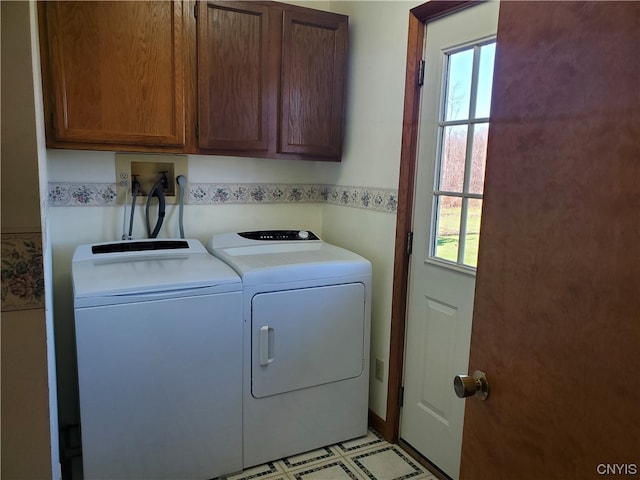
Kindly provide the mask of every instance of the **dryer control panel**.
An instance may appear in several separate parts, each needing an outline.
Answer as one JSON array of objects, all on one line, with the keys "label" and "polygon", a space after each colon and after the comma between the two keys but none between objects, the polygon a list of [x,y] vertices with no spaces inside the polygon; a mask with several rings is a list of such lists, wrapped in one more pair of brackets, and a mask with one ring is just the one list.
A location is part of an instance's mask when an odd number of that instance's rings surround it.
[{"label": "dryer control panel", "polygon": [[284,241],[295,241],[316,240],[320,239],[312,232],[304,230],[263,230],[261,231],[239,232],[238,235],[251,240],[260,240],[267,241],[271,240]]}]

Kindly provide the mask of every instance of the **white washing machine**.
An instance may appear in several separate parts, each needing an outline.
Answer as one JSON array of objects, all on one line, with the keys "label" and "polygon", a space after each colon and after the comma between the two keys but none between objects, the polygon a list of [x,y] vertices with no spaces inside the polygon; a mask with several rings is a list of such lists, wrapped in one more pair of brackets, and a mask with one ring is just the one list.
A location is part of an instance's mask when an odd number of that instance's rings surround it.
[{"label": "white washing machine", "polygon": [[278,230],[214,235],[209,244],[210,251],[235,269],[242,279],[244,296],[243,304],[244,330],[243,452],[245,468],[367,434],[370,334],[371,266],[369,261],[354,253],[322,241],[311,232]]},{"label": "white washing machine", "polygon": [[242,470],[242,367],[241,280],[232,269],[208,253],[202,244],[194,240],[151,240],[79,246],[75,251],[72,266],[84,479],[206,479]]}]

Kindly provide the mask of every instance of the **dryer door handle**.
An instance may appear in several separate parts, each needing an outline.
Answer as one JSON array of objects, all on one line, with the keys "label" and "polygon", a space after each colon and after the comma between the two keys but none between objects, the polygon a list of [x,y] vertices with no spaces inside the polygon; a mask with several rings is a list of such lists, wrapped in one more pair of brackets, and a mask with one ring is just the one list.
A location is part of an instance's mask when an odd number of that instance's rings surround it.
[{"label": "dryer door handle", "polygon": [[273,347],[274,335],[274,329],[266,325],[261,327],[259,333],[259,362],[261,366],[265,366],[273,362],[274,358],[274,351]]}]

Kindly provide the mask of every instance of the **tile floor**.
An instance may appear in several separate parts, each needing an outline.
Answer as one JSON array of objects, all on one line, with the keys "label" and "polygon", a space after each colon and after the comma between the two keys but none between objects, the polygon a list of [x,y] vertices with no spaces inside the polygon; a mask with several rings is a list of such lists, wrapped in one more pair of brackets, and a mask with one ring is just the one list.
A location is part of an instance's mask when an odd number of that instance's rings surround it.
[{"label": "tile floor", "polygon": [[[438,480],[397,445],[387,443],[377,432],[370,430],[366,436],[264,464],[228,477],[224,480],[376,480]],[[63,466],[63,479],[72,480],[83,480],[82,459],[77,448]]]},{"label": "tile floor", "polygon": [[374,431],[370,430],[367,436],[278,460],[245,470],[238,474],[225,478],[229,480],[393,480],[413,479],[418,480],[436,480],[436,477],[425,469],[398,446],[386,442]]}]

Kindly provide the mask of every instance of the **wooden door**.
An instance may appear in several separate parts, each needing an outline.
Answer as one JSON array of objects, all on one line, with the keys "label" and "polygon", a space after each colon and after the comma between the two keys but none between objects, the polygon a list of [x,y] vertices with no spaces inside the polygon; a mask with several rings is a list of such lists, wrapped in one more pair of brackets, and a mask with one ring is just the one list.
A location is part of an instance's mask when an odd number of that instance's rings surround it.
[{"label": "wooden door", "polygon": [[640,365],[640,86],[640,2],[502,2],[500,12],[482,227],[476,288],[469,372],[479,369],[487,374],[491,390],[488,400],[466,399],[461,471],[462,479],[589,479],[613,474],[636,475],[640,466],[640,405],[635,381]]},{"label": "wooden door", "polygon": [[70,142],[132,145],[181,146],[185,144],[185,99],[183,9],[183,2],[43,2],[46,30],[41,34],[48,47],[42,50],[51,71],[43,76],[50,79],[50,84],[45,86],[46,110],[51,115],[47,117],[47,139],[50,146],[57,146],[55,142]]},{"label": "wooden door", "polygon": [[314,155],[340,158],[342,150],[342,132],[343,128],[348,20],[346,16],[319,11],[305,12],[298,10],[284,10],[283,25],[281,98],[281,108],[279,122],[279,139],[278,152]]},{"label": "wooden door", "polygon": [[269,41],[269,22],[268,7],[255,4],[251,2],[209,1],[198,3],[197,36],[198,64],[198,112],[199,124],[198,141],[200,148],[212,149],[252,151],[266,151],[268,147],[269,92],[275,88],[276,83],[271,87],[268,69]]}]

